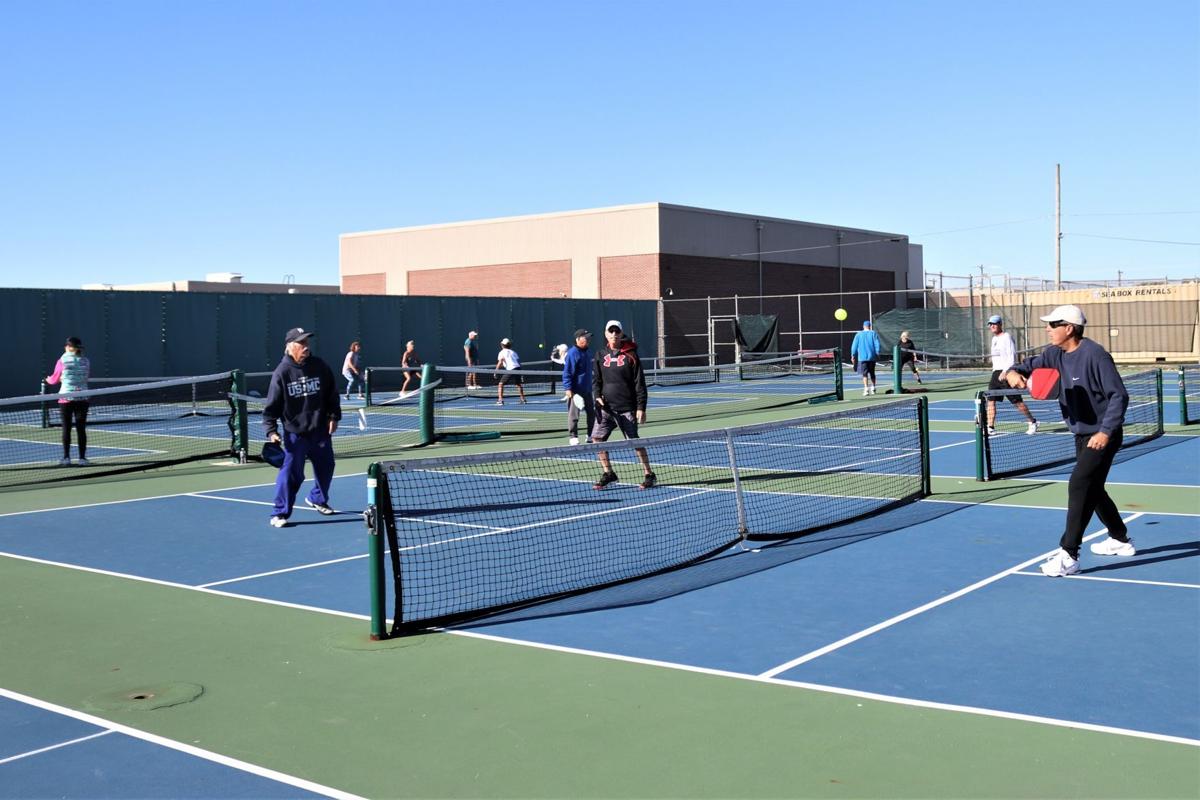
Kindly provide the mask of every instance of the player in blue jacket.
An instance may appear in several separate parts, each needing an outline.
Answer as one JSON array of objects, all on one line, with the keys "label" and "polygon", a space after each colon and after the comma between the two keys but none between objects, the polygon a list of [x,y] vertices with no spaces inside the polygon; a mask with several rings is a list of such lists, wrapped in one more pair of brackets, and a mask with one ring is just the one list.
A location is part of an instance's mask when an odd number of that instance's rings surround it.
[{"label": "player in blue jacket", "polygon": [[873,330],[871,321],[866,319],[863,323],[863,329],[857,333],[852,341],[850,352],[852,361],[863,382],[863,396],[873,395],[876,391],[876,379],[875,366],[882,348],[878,334]]},{"label": "player in blue jacket", "polygon": [[[275,502],[270,524],[278,529],[286,526],[293,510],[296,495],[305,478],[304,470],[306,458],[312,461],[316,483],[306,498],[306,504],[325,516],[336,513],[328,504],[330,486],[335,466],[332,438],[341,418],[341,408],[332,370],[324,360],[310,354],[309,339],[313,333],[302,328],[292,328],[286,335],[285,354],[272,374],[263,411],[263,423],[269,440],[283,446],[285,457],[276,480]],[[283,424],[282,436],[279,431],[280,420]]]},{"label": "player in blue jacket", "polygon": [[590,434],[595,422],[595,409],[592,394],[593,372],[593,362],[588,351],[591,333],[585,329],[579,329],[575,331],[575,344],[567,350],[563,364],[562,378],[564,391],[568,406],[568,422],[569,442],[572,446],[579,444],[578,429],[580,409],[575,406],[573,399],[576,394],[583,398],[586,425],[585,434],[590,442]]}]

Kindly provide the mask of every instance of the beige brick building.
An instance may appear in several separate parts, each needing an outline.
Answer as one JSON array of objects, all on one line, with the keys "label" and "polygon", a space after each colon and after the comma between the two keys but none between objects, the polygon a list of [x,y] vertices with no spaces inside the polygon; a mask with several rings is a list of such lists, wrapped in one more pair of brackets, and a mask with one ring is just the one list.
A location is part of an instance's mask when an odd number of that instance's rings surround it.
[{"label": "beige brick building", "polygon": [[634,205],[343,234],[339,239],[340,283],[344,294],[365,294],[626,299],[648,299],[740,295],[745,296],[922,287],[921,252],[905,235],[659,203]]}]

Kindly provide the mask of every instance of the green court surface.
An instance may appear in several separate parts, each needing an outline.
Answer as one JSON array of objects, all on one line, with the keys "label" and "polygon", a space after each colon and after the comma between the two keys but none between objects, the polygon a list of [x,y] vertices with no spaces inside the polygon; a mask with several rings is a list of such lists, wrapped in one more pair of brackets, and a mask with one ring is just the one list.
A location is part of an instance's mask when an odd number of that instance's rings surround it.
[{"label": "green court surface", "polygon": [[[1196,797],[1200,789],[1200,747],[1003,714],[816,688],[794,683],[497,640],[478,635],[435,633],[371,643],[365,618],[0,555],[0,581],[6,602],[0,620],[0,688],[363,797],[902,797],[925,798],[1006,797]],[[198,468],[194,465],[139,476],[3,494],[5,514],[270,483],[276,471],[260,465]],[[1063,508],[1066,484],[1034,479],[984,483],[944,478],[934,481],[934,499]],[[1200,512],[1194,487],[1109,486],[1121,510]],[[565,443],[565,434],[421,448],[397,455],[419,457]],[[150,710],[118,699],[144,689],[166,692],[183,683],[204,687],[197,699]],[[872,403],[873,399],[854,400],[738,417],[726,424],[745,424]],[[646,436],[692,430],[685,422],[655,425],[652,406]],[[369,459],[342,459],[337,475],[364,473]],[[340,535],[366,538],[364,526],[338,525]],[[1102,662],[1093,675],[1071,676],[1079,681],[1104,681]],[[359,508],[362,498],[353,497],[343,507]]]}]

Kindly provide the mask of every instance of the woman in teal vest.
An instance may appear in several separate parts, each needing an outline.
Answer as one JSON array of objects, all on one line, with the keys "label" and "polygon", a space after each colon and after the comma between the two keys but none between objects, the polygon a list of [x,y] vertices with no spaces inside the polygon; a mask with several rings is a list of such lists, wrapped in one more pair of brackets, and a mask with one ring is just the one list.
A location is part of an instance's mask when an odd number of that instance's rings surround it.
[{"label": "woman in teal vest", "polygon": [[[64,352],[55,365],[53,374],[46,378],[46,383],[53,385],[61,383],[60,394],[87,391],[90,372],[90,360],[82,354],[83,348],[80,338],[72,336],[66,340]],[[89,406],[87,400],[62,397],[58,400],[61,416],[63,455],[60,466],[70,466],[71,428],[75,427],[77,434],[78,464],[84,466],[91,464],[86,457],[87,440],[86,425]]]}]

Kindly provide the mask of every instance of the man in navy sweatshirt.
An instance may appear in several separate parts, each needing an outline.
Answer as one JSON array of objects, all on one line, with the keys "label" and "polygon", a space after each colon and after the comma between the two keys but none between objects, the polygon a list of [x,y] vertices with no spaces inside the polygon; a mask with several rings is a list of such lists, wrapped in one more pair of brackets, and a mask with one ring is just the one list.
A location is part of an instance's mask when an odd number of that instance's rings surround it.
[{"label": "man in navy sweatshirt", "polygon": [[[281,528],[288,524],[297,493],[305,478],[305,460],[312,460],[316,483],[304,501],[307,505],[325,516],[336,513],[327,503],[335,462],[331,438],[341,418],[341,408],[332,370],[323,360],[311,354],[309,340],[313,333],[302,328],[292,328],[286,335],[284,356],[272,374],[263,413],[263,422],[268,439],[283,446],[286,457],[277,477],[274,507],[270,525]],[[284,423],[282,437],[277,427],[280,420]]]},{"label": "man in navy sweatshirt", "polygon": [[1083,337],[1086,319],[1081,309],[1073,305],[1064,305],[1043,316],[1050,344],[1046,349],[1007,370],[1003,377],[1011,388],[1024,389],[1028,375],[1036,368],[1052,368],[1058,370],[1060,381],[1059,402],[1063,417],[1074,436],[1077,460],[1068,483],[1068,511],[1059,549],[1040,567],[1046,576],[1067,576],[1079,572],[1079,552],[1086,527],[1094,512],[1109,531],[1106,539],[1091,546],[1092,553],[1104,556],[1134,556],[1136,551],[1120,513],[1105,489],[1105,482],[1115,456],[1122,444],[1124,415],[1129,401],[1128,393],[1110,354],[1094,341]]}]

